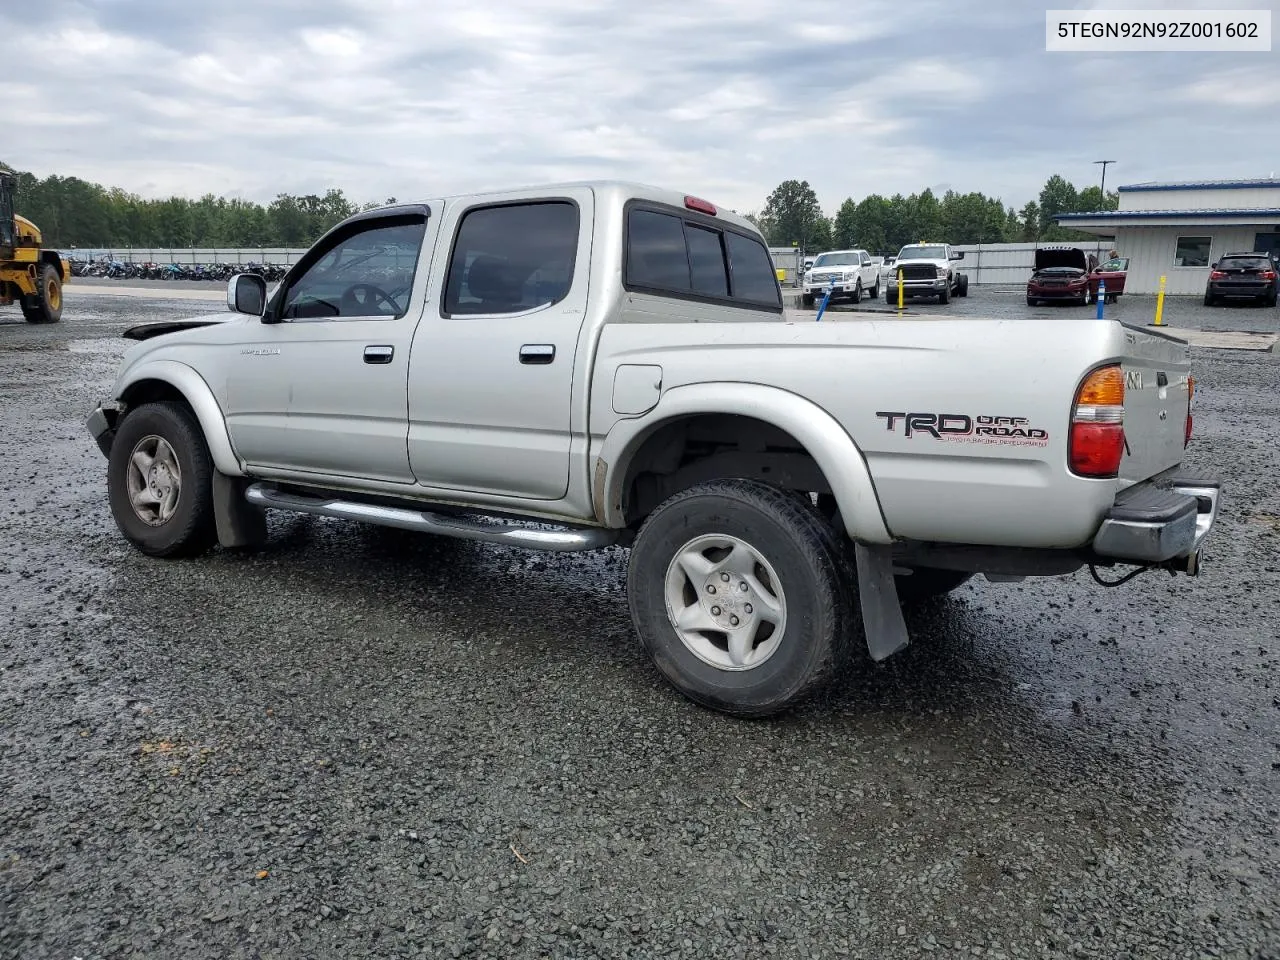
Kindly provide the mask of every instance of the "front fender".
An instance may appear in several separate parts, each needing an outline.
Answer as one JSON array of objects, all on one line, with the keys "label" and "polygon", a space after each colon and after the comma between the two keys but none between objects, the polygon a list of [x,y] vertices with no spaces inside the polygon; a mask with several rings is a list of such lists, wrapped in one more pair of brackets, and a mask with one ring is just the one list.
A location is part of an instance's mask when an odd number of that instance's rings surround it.
[{"label": "front fender", "polygon": [[194,411],[210,451],[216,470],[228,476],[244,476],[243,464],[235,453],[226,426],[224,415],[211,388],[194,368],[175,360],[146,360],[125,371],[116,382],[113,393],[115,399],[120,400],[131,386],[147,380],[161,381],[178,390]]},{"label": "front fender", "polygon": [[624,486],[630,463],[645,440],[663,425],[684,416],[726,414],[746,416],[778,427],[797,439],[816,462],[829,483],[850,538],[866,543],[887,544],[893,540],[884,518],[866,460],[848,433],[830,414],[812,402],[787,390],[754,384],[714,382],[675,387],[664,392],[658,404],[644,416],[618,421],[605,437],[596,459],[597,469],[604,470],[603,484],[596,483],[596,511],[607,526],[619,527],[625,524],[621,506]]}]

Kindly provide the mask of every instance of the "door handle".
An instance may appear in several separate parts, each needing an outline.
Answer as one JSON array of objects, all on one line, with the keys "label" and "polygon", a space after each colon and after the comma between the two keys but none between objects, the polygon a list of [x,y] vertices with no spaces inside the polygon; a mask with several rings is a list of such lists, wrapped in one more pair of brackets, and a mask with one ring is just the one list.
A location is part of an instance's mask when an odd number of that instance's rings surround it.
[{"label": "door handle", "polygon": [[363,352],[364,362],[368,364],[388,364],[392,361],[394,354],[394,347],[391,345],[370,345],[365,347]]},{"label": "door handle", "polygon": [[525,344],[520,348],[519,359],[522,364],[551,364],[555,357],[556,347],[551,344]]}]

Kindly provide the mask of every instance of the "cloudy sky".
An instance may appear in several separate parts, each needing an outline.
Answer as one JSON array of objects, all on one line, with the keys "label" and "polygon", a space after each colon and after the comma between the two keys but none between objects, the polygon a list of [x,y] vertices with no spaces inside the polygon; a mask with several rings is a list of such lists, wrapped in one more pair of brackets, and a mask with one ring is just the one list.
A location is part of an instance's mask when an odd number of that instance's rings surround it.
[{"label": "cloudy sky", "polygon": [[[220,194],[267,200],[279,192],[306,193],[337,186],[355,201],[412,198],[547,181],[619,176],[695,192],[744,212],[759,210],[771,188],[786,178],[808,179],[829,213],[847,196],[947,188],[986,191],[1020,208],[1055,171],[1082,186],[1098,182],[1096,159],[1115,159],[1107,184],[1163,179],[1267,176],[1280,170],[1280,46],[1273,53],[1119,54],[1046,53],[1045,8],[1164,7],[1154,2],[1036,4],[1018,0],[313,0],[37,0],[7,22],[0,44],[5,63],[35,64],[33,71],[0,73],[0,161],[41,174],[75,175],[149,196]],[[1177,7],[1274,9],[1277,0],[1179,1]]]}]

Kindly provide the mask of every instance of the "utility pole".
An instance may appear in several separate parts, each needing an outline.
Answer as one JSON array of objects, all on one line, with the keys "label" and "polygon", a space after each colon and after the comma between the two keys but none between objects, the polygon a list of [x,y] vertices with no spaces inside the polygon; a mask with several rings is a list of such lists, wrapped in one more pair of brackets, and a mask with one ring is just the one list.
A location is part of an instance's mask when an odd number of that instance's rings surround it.
[{"label": "utility pole", "polygon": [[1104,209],[1107,201],[1105,189],[1105,179],[1107,166],[1116,162],[1115,160],[1100,160],[1093,162],[1102,166],[1101,187],[1103,205]]}]

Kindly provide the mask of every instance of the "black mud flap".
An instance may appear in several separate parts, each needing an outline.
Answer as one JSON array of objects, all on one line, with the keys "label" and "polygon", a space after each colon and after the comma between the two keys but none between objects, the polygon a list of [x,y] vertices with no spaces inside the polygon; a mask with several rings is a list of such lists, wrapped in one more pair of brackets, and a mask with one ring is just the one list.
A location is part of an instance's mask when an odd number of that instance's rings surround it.
[{"label": "black mud flap", "polygon": [[881,661],[905,648],[910,643],[896,587],[891,546],[855,543],[855,559],[858,578],[861,609],[869,655],[874,661]]},{"label": "black mud flap", "polygon": [[212,480],[213,503],[218,540],[223,548],[251,548],[260,546],[266,542],[268,534],[265,513],[262,508],[248,502],[245,498],[245,491],[250,481],[241,477],[228,477],[215,469]]}]

